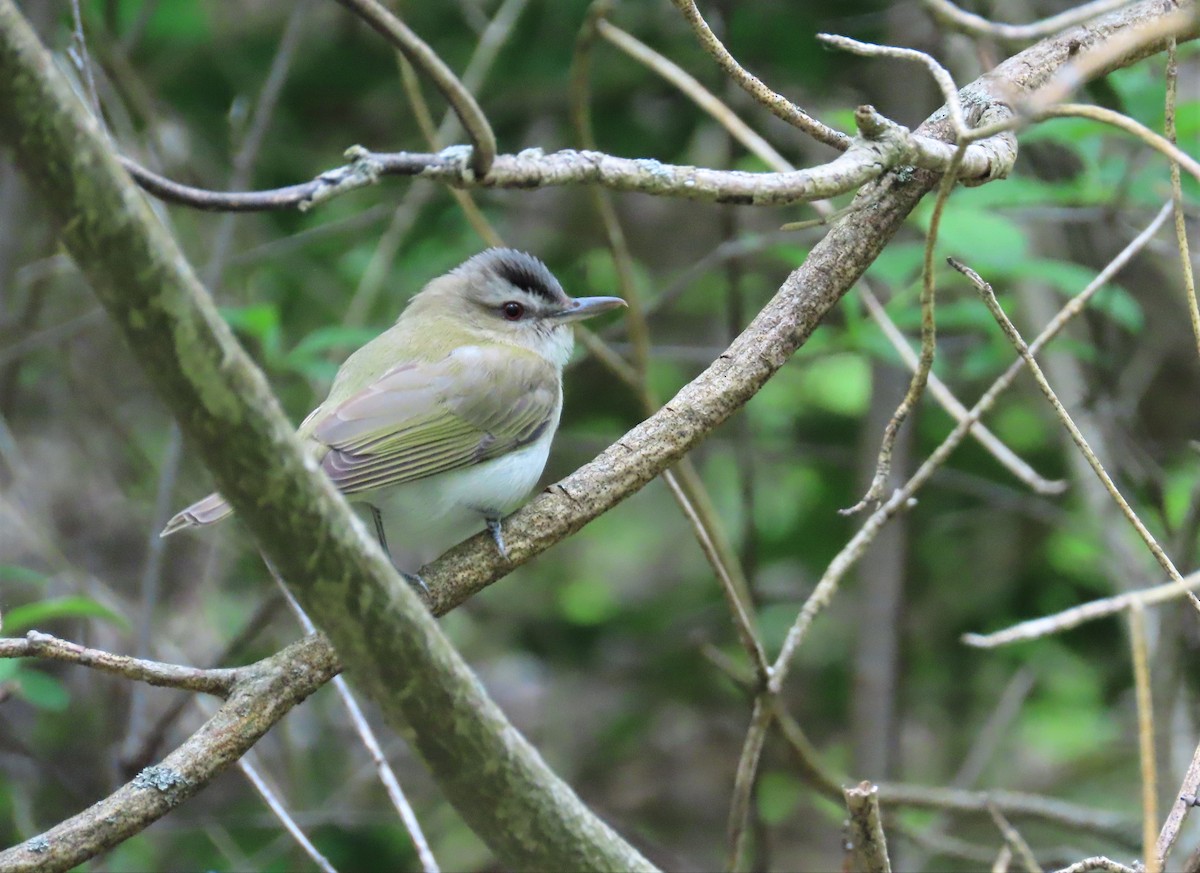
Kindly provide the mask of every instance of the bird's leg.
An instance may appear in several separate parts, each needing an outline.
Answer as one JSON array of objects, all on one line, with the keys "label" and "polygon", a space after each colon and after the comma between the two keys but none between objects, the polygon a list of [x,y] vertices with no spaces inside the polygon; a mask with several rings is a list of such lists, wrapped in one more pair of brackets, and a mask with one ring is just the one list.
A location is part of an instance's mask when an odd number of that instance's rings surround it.
[{"label": "bird's leg", "polygon": [[502,558],[508,560],[508,552],[504,541],[502,529],[501,519],[497,518],[486,518],[486,525],[497,547],[499,553]]},{"label": "bird's leg", "polygon": [[377,539],[383,551],[391,558],[390,551],[387,545],[385,531],[380,510],[375,506],[370,504],[366,504],[371,513],[375,528]]},{"label": "bird's leg", "polygon": [[[395,561],[388,547],[381,513],[378,508],[370,504],[366,504],[370,511],[373,519],[377,538],[382,549],[395,567]],[[403,571],[396,567],[398,573],[414,588],[428,597],[430,593],[428,586],[420,575]]]},{"label": "bird's leg", "polygon": [[397,570],[401,577],[420,593],[427,597],[431,596],[430,590],[422,577],[418,574]]}]

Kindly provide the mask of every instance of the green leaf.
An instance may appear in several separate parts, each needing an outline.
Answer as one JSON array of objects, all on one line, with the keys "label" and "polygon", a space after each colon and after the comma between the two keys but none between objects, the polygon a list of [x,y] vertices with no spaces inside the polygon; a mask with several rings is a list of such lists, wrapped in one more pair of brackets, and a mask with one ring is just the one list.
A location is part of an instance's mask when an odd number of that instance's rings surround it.
[{"label": "green leaf", "polygon": [[48,578],[44,573],[23,566],[7,565],[0,565],[0,581],[16,583],[44,584]]},{"label": "green leaf", "polygon": [[609,620],[617,613],[619,606],[610,587],[599,579],[575,578],[557,590],[557,598],[561,612],[569,620],[578,625],[597,625]]},{"label": "green leaf", "polygon": [[790,774],[776,771],[770,771],[762,774],[759,782],[757,799],[760,815],[767,824],[776,825],[785,821],[797,810],[803,789],[799,780]]},{"label": "green leaf", "polygon": [[14,608],[0,616],[0,627],[6,635],[13,636],[49,621],[65,618],[98,618],[112,622],[127,630],[130,628],[129,622],[122,616],[93,600],[82,596],[68,596],[39,601]]},{"label": "green leaf", "polygon": [[69,705],[70,697],[68,690],[57,678],[37,670],[27,669],[21,671],[17,677],[17,690],[21,697],[37,708],[61,713]]},{"label": "green leaf", "polygon": [[22,666],[25,659],[11,658],[0,659],[0,684],[6,683],[14,679],[22,670]]}]

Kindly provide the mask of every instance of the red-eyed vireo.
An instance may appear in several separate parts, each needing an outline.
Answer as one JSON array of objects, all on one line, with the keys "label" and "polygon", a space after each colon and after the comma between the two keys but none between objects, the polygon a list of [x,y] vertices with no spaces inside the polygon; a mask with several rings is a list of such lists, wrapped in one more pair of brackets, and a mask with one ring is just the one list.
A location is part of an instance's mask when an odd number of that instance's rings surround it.
[{"label": "red-eyed vireo", "polygon": [[[382,547],[415,569],[486,526],[502,554],[506,554],[499,521],[520,506],[541,476],[562,409],[562,372],[574,345],[573,323],[626,304],[617,297],[570,298],[541,260],[517,250],[496,247],[474,256],[415,295],[394,325],[348,357],[337,373],[328,396],[301,424],[297,433],[341,492],[368,507]],[[221,495],[213,494],[178,513],[167,524],[161,536],[219,521],[233,512]]]}]

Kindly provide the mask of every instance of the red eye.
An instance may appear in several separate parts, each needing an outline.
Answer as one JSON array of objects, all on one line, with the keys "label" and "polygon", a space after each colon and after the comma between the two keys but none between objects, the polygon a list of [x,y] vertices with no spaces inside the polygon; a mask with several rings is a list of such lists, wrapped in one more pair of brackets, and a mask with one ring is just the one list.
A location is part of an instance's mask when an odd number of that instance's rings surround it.
[{"label": "red eye", "polygon": [[525,314],[525,308],[521,303],[514,301],[505,302],[501,307],[501,313],[506,320],[513,321],[519,320]]}]

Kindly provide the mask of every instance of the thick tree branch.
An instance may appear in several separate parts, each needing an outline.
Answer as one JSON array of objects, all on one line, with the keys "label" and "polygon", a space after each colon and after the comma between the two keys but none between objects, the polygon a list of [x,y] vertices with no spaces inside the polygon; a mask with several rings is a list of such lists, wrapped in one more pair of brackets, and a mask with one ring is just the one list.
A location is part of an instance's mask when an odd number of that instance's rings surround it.
[{"label": "thick tree branch", "polygon": [[0,133],[61,232],[62,241],[125,336],[152,381],[266,555],[290,583],[302,605],[329,636],[352,677],[365,687],[394,729],[406,731],[451,802],[508,867],[552,869],[652,869],[649,863],[589,811],[507,720],[445,637],[419,598],[402,580],[329,482],[306,456],[263,377],[239,346],[168,233],[160,225],[12,0],[0,1]]}]

